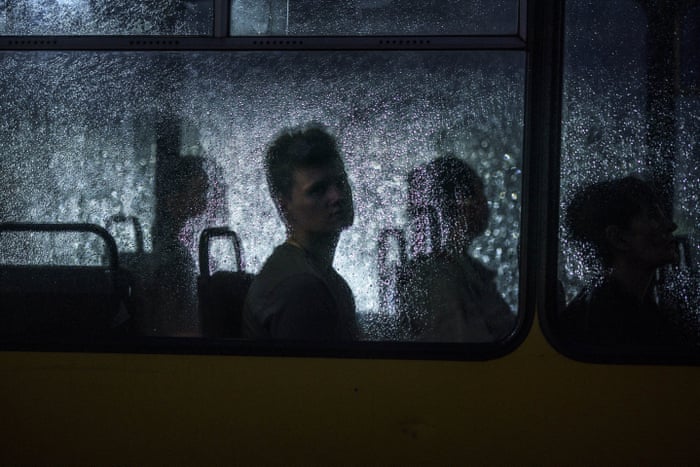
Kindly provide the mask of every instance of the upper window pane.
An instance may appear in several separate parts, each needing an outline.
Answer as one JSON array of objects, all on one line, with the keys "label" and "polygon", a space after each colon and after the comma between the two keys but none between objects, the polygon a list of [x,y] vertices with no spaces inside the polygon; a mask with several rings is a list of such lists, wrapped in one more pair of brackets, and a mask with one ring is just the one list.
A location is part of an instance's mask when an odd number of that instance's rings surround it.
[{"label": "upper window pane", "polygon": [[697,116],[697,96],[683,95],[676,81],[685,56],[678,57],[672,52],[679,49],[678,27],[688,8],[679,2],[658,2],[569,0],[566,6],[564,105],[562,134],[559,310],[549,310],[554,330],[567,343],[585,347],[585,351],[608,355],[659,355],[665,352],[695,353],[700,343],[700,297],[698,290],[700,241],[698,199],[700,192],[697,150],[700,135]]},{"label": "upper window pane", "polygon": [[213,0],[49,0],[9,0],[0,2],[0,35],[211,35],[213,31]]},{"label": "upper window pane", "polygon": [[312,36],[333,35],[361,36],[366,35],[497,35],[514,34],[518,32],[519,0],[313,0],[233,0],[231,8],[231,34],[235,36],[266,35]]},{"label": "upper window pane", "polygon": [[[337,136],[355,206],[354,224],[341,233],[333,264],[354,295],[360,339],[490,342],[503,338],[513,329],[518,305],[518,265],[525,57],[523,52],[333,52],[159,53],[13,52],[0,55],[3,112],[0,122],[3,156],[0,160],[0,220],[19,222],[87,222],[105,227],[116,239],[122,266],[135,280],[128,306],[137,334],[179,336],[212,335],[197,287],[198,238],[205,227],[228,226],[240,236],[246,271],[255,275],[287,234],[268,189],[263,162],[266,148],[281,129],[319,121]],[[15,265],[22,259],[42,269],[72,256],[89,265],[105,251],[98,237],[66,241],[45,235],[23,236],[17,232],[0,237],[0,263]],[[237,262],[230,237],[211,237],[209,270],[236,270]],[[15,253],[30,244],[32,259]],[[471,324],[450,328],[448,321]],[[449,180],[459,170],[467,177]],[[426,293],[405,296],[405,289]],[[433,162],[441,156],[450,162]]]}]

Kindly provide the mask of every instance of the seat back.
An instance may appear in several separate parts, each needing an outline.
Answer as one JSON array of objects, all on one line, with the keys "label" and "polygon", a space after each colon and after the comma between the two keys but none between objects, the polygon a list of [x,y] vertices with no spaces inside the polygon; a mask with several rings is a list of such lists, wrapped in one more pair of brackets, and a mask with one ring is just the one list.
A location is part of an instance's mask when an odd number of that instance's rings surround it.
[{"label": "seat back", "polygon": [[0,234],[7,232],[83,232],[97,235],[103,240],[106,252],[107,264],[99,266],[62,266],[27,264],[0,264],[0,335],[4,337],[69,337],[102,335],[110,333],[123,326],[129,316],[123,305],[130,292],[127,276],[119,268],[116,244],[108,232],[99,226],[91,224],[56,224],[4,223],[0,226]]},{"label": "seat back", "polygon": [[[199,260],[200,274],[198,278],[198,294],[201,332],[204,337],[241,337],[241,320],[245,298],[255,275],[246,272],[243,260],[241,241],[234,231],[224,227],[212,227],[204,230],[200,235],[199,248]],[[229,239],[232,243],[236,258],[236,271],[218,271],[211,275],[210,268],[210,250],[211,238],[222,237]]]},{"label": "seat back", "polygon": [[130,332],[134,334],[148,334],[156,327],[153,279],[153,254],[145,252],[143,228],[140,221],[137,217],[120,213],[109,216],[105,220],[105,229],[118,239],[123,235],[132,240],[133,248],[129,248],[129,251],[119,251],[118,256],[120,268],[127,277],[131,288],[131,293],[126,303],[130,316]]}]

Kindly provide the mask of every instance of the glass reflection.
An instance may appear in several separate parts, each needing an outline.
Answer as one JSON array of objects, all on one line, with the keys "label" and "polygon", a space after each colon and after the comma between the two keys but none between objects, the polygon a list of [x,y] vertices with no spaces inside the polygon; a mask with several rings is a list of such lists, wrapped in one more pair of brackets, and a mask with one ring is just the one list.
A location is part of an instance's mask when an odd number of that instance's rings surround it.
[{"label": "glass reflection", "polygon": [[505,338],[515,325],[514,315],[495,286],[495,273],[470,256],[470,248],[475,239],[484,234],[489,222],[489,210],[482,179],[468,164],[451,154],[436,159],[412,171],[408,178],[408,215],[413,227],[411,247],[414,256],[401,270],[398,289],[400,320],[408,337],[416,340],[436,342],[492,342]]}]

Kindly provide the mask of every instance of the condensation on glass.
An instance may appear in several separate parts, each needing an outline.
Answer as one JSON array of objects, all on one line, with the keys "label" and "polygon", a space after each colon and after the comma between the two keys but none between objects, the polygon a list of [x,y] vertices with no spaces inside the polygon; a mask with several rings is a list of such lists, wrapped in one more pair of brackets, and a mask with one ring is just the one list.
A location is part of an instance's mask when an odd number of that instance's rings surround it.
[{"label": "condensation on glass", "polygon": [[520,5],[517,0],[356,0],[233,0],[231,4],[231,35],[237,36],[264,35],[316,36],[323,35],[342,35],[351,36],[374,35],[511,35],[518,33]]},{"label": "condensation on glass", "polygon": [[[663,12],[648,12],[640,2],[629,0],[601,2],[585,0],[569,0],[566,7],[565,60],[561,167],[560,284],[560,308],[584,289],[593,290],[611,270],[604,267],[597,252],[585,243],[573,240],[563,221],[566,208],[577,191],[590,184],[632,175],[652,182],[658,187],[661,209],[679,226],[675,233],[680,243],[680,264],[659,269],[654,280],[654,301],[673,316],[667,317],[679,331],[679,339],[690,345],[699,343],[700,301],[697,291],[700,242],[698,197],[700,193],[700,175],[698,171],[698,148],[700,129],[698,122],[698,93],[683,92],[670,78],[664,86],[664,76],[679,76],[678,67],[693,68],[687,61],[696,52],[694,46],[689,46],[689,35],[697,32],[696,26],[686,23],[680,60],[658,69],[658,63],[651,64],[652,51],[660,37],[670,38],[666,56],[673,57],[672,41],[682,37],[677,31],[663,31]],[[638,324],[630,321],[629,330]]]},{"label": "condensation on glass", "polygon": [[680,45],[681,63],[680,84],[683,95],[700,93],[700,50],[697,46],[700,41],[700,4],[689,8],[682,17],[680,25],[681,44]]},{"label": "condensation on glass", "polygon": [[[353,290],[365,339],[399,339],[392,324],[396,317],[394,281],[378,272],[379,240],[385,231],[405,233],[410,256],[414,254],[408,216],[408,174],[423,164],[450,153],[469,163],[482,179],[490,216],[483,232],[471,245],[470,255],[495,273],[495,283],[511,313],[517,312],[524,72],[524,55],[518,52],[180,53],[5,52],[0,60],[3,114],[0,120],[3,154],[0,160],[0,220],[18,222],[86,222],[106,227],[117,241],[122,266],[156,284],[143,294],[152,312],[138,323],[140,334],[197,335],[200,326],[196,310],[197,238],[204,227],[229,226],[240,235],[247,270],[255,273],[286,233],[267,190],[262,163],[264,149],[280,129],[312,121],[324,123],[339,137],[356,203],[356,225],[342,234],[334,265]],[[70,256],[89,262],[104,253],[96,240],[67,241],[35,238],[31,251],[34,263],[51,264]],[[28,241],[14,234],[0,239],[0,260],[13,260]],[[226,242],[212,242],[212,269],[230,268],[234,262]],[[402,256],[394,251],[384,257],[395,264]]]},{"label": "condensation on glass", "polygon": [[0,2],[0,35],[192,35],[211,35],[213,31],[213,0],[141,0],[137,1],[125,0],[6,0]]}]

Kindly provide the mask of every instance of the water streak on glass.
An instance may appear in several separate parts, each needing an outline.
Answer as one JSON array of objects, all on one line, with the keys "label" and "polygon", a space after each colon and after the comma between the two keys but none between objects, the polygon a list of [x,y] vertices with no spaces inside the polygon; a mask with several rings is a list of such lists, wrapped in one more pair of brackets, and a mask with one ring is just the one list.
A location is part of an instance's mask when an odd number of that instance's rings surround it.
[{"label": "water streak on glass", "polygon": [[680,45],[681,59],[681,66],[680,79],[682,91],[694,93],[696,94],[700,92],[700,50],[697,46],[700,41],[700,5],[696,5],[688,10],[682,20],[681,31],[682,40]]},{"label": "water streak on glass", "polygon": [[[584,14],[585,9],[594,5],[589,1],[570,2],[567,12],[567,30],[565,56],[565,78],[561,173],[561,205],[563,210],[576,188],[603,179],[622,176],[639,171],[643,163],[642,158],[646,150],[646,133],[645,110],[646,103],[645,74],[645,54],[643,46],[630,49],[623,46],[629,39],[644,45],[645,19],[640,8],[630,1],[631,9],[626,11],[626,28],[613,27],[620,13],[613,5],[598,5],[598,15]],[[597,266],[590,261],[591,253],[569,243],[567,236],[562,235],[562,264],[567,297],[571,298],[589,280]],[[612,33],[622,34],[625,40],[609,40]],[[611,32],[601,37],[600,30]]]}]

